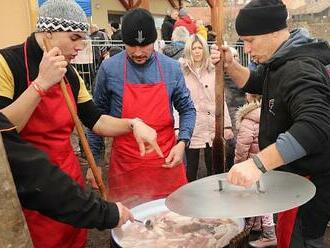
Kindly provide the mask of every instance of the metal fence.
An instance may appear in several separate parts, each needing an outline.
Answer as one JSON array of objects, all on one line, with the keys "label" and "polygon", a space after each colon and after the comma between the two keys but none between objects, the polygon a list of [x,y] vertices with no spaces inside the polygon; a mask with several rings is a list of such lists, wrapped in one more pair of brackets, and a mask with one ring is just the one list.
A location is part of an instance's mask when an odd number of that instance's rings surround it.
[{"label": "metal fence", "polygon": [[[72,64],[77,70],[79,74],[83,79],[88,89],[93,93],[97,71],[99,66],[103,59],[108,57],[124,49],[124,45],[121,41],[105,40],[89,40],[84,50],[80,52],[76,58],[71,62]],[[247,66],[250,60],[249,56],[244,52],[243,43],[238,43],[234,44],[228,44],[237,50],[239,55],[240,62],[242,65]],[[164,41],[158,40],[155,43],[155,50],[161,52],[162,52],[162,48],[166,45]]]}]

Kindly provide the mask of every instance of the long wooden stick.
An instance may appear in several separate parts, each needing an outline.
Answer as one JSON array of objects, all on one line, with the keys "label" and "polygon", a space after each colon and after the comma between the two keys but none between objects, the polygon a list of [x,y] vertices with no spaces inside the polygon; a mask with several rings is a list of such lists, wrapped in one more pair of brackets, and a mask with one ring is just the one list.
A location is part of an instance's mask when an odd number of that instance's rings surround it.
[{"label": "long wooden stick", "polygon": [[[76,129],[78,133],[84,151],[86,155],[86,156],[89,166],[91,169],[96,182],[99,188],[102,198],[106,200],[107,198],[107,192],[100,174],[97,168],[97,166],[94,158],[88,143],[83,129],[72,102],[67,90],[64,79],[62,78],[60,82],[60,86],[66,102],[68,108],[70,112],[72,118],[75,124]],[[46,49],[48,52],[51,48],[49,42],[45,37],[43,40]]]},{"label": "long wooden stick", "polygon": [[[225,151],[224,128],[224,73],[223,66],[224,62],[223,58],[223,54],[221,54],[221,59],[219,63],[215,66],[215,137],[213,143],[213,167],[215,173],[222,173],[226,171]],[[216,43],[219,48],[223,45],[223,35],[224,27],[223,0],[214,0],[211,6],[212,25],[216,33]]]}]

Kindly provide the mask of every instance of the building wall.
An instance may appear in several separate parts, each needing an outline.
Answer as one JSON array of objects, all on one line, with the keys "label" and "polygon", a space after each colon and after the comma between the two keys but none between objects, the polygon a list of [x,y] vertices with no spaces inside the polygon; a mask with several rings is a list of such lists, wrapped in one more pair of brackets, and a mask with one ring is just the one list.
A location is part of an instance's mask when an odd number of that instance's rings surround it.
[{"label": "building wall", "polygon": [[[109,26],[108,23],[108,13],[123,14],[127,11],[126,10],[120,2],[119,0],[92,0],[92,22],[96,24],[101,28],[105,28],[110,32]],[[168,0],[149,0],[150,2],[150,10],[154,16],[164,16],[166,13],[166,11],[171,9],[172,8]]]},{"label": "building wall", "polygon": [[1,48],[16,44],[23,42],[30,33],[35,30],[36,17],[37,5],[36,0],[1,0],[0,17],[0,30],[2,31],[2,35],[0,37],[0,48]]}]

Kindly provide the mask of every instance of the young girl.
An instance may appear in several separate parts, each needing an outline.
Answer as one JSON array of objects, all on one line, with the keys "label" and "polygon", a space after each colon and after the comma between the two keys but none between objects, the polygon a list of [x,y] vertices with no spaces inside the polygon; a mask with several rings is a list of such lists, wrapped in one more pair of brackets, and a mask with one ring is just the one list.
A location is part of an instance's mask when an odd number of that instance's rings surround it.
[{"label": "young girl", "polygon": [[[238,130],[237,140],[235,152],[235,157],[234,162],[235,164],[246,160],[255,154],[259,152],[258,140],[261,103],[261,96],[252,94],[246,94],[247,103],[240,108],[239,108],[236,114],[236,126]],[[255,247],[264,247],[275,246],[277,243],[275,232],[275,225],[273,219],[273,215],[269,214],[261,217],[249,218],[248,225],[253,226],[253,230],[255,229],[254,227],[261,226],[262,232],[261,236],[258,240],[249,242],[250,246]]]}]

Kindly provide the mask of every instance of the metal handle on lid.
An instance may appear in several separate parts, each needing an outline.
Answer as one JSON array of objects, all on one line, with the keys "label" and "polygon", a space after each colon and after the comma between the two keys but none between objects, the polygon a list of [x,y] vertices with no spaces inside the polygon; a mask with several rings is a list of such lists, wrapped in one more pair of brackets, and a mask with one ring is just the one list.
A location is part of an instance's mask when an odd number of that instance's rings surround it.
[{"label": "metal handle on lid", "polygon": [[[265,192],[264,188],[261,183],[260,180],[256,182],[256,189],[257,193],[265,193],[266,191]],[[228,183],[227,179],[221,179],[219,180],[218,181],[219,191],[223,191],[224,189],[223,183],[226,182]]]}]

